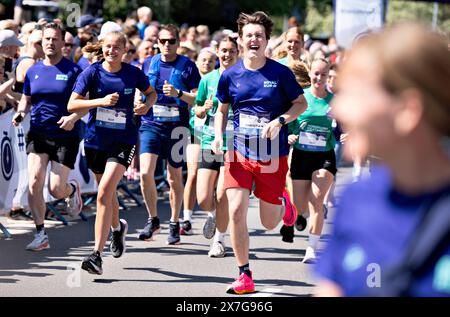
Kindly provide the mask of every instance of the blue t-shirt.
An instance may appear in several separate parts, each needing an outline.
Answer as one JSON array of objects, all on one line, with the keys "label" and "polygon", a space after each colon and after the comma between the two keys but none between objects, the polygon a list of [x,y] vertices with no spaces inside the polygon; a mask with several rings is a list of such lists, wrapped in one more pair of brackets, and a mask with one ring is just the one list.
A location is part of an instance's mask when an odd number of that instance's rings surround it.
[{"label": "blue t-shirt", "polygon": [[133,119],[133,113],[135,90],[136,88],[143,92],[147,90],[150,85],[146,76],[141,70],[134,66],[122,62],[122,68],[117,73],[110,73],[104,69],[101,61],[93,64],[81,73],[73,89],[75,93],[84,96],[89,92],[89,99],[95,99],[104,97],[115,92],[119,92],[119,99],[116,105],[112,107],[98,107],[89,110],[89,116],[85,136],[85,146],[91,148],[102,150],[109,150],[113,144],[128,144],[133,145],[137,143],[138,128]]},{"label": "blue t-shirt", "polygon": [[[444,193],[450,196],[450,184],[444,188],[435,192],[418,196],[406,196],[393,189],[391,177],[388,168],[379,166],[374,168],[371,177],[358,183],[351,184],[344,192],[341,198],[334,221],[333,235],[316,267],[316,273],[321,277],[333,281],[339,285],[346,296],[361,296],[370,295],[373,290],[367,283],[368,277],[371,282],[376,282],[375,275],[372,280],[369,275],[379,268],[381,273],[399,260],[408,246],[409,241],[414,235],[419,222],[423,216],[423,212],[420,206],[431,198]],[[412,285],[411,296],[450,296],[450,245],[434,266],[429,268],[425,274]]]},{"label": "blue t-shirt", "polygon": [[[142,129],[145,129],[149,126],[155,126],[169,133],[174,128],[180,126],[189,127],[189,117],[188,104],[182,101],[181,102],[181,107],[176,104],[178,98],[165,96],[162,89],[165,80],[170,81],[171,74],[179,56],[178,56],[176,60],[172,62],[163,62],[161,59],[160,66],[159,77],[155,89],[158,95],[157,100],[154,105],[146,115],[142,117]],[[198,70],[196,64],[189,60],[186,63],[182,72],[182,81],[185,87],[190,91],[194,89],[197,89],[201,78]],[[177,109],[176,111],[178,115],[176,120],[170,121],[162,121],[154,116],[154,110],[159,106],[166,106]]]},{"label": "blue t-shirt", "polygon": [[66,131],[60,128],[57,123],[61,117],[70,115],[67,109],[67,105],[71,94],[72,88],[78,76],[81,72],[81,68],[66,58],[62,58],[58,64],[51,66],[44,65],[43,61],[39,61],[29,68],[26,74],[24,83],[23,92],[26,96],[31,96],[31,114],[30,131],[33,132],[43,134],[50,137],[63,138],[71,137],[79,135],[80,123],[76,123],[74,128],[70,131]]},{"label": "blue t-shirt", "polygon": [[81,56],[77,63],[77,65],[81,67],[82,70],[85,70],[88,66],[89,68],[90,64],[88,60],[89,59],[87,59],[83,56]]},{"label": "blue t-shirt", "polygon": [[289,68],[268,58],[262,69],[255,71],[246,69],[242,60],[230,68],[225,70],[220,79],[217,91],[217,97],[221,103],[229,103],[233,110],[234,124],[234,148],[246,157],[255,160],[265,160],[288,155],[289,149],[287,140],[288,134],[287,126],[282,127],[280,133],[276,139],[272,141],[260,137],[262,129],[267,123],[288,111],[292,105],[292,101],[296,99],[304,92],[297,82],[293,73]]},{"label": "blue t-shirt", "polygon": [[148,56],[150,57],[145,58],[143,63],[142,66],[142,70],[147,76],[149,68],[149,67],[153,56]]}]

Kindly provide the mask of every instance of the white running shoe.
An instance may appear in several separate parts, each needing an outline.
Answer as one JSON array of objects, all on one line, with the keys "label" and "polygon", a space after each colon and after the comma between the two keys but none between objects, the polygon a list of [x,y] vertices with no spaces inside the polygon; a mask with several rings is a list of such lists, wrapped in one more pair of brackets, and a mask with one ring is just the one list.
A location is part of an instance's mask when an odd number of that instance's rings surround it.
[{"label": "white running shoe", "polygon": [[45,249],[49,249],[50,247],[48,236],[44,231],[45,230],[42,230],[34,235],[34,239],[31,243],[27,245],[26,250],[35,251],[40,251]]},{"label": "white running shoe", "polygon": [[211,239],[214,237],[216,229],[216,218],[215,214],[209,213],[207,217],[207,219],[203,227],[203,234],[206,239]]},{"label": "white running shoe", "polygon": [[73,217],[79,215],[82,209],[83,205],[83,203],[81,195],[80,187],[77,181],[75,180],[71,180],[70,183],[71,184],[75,187],[75,191],[72,196],[67,197],[65,200],[67,207],[66,209],[68,214]]},{"label": "white running shoe", "polygon": [[211,257],[216,258],[220,258],[225,257],[226,254],[225,249],[223,242],[219,241],[214,241],[212,245],[211,246],[209,253],[208,251],[208,256]]},{"label": "white running shoe", "polygon": [[315,251],[312,247],[308,246],[306,250],[305,255],[302,261],[302,263],[310,264],[315,263],[317,262]]}]

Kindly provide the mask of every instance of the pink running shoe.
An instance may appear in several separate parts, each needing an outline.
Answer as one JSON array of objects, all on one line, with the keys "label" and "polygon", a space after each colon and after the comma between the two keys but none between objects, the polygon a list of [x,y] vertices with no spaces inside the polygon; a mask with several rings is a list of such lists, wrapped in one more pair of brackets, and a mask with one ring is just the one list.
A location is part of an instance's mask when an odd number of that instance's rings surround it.
[{"label": "pink running shoe", "polygon": [[297,211],[295,206],[292,202],[290,196],[290,195],[287,189],[284,189],[282,198],[283,204],[285,208],[285,213],[283,217],[283,224],[289,227],[294,225],[297,217]]},{"label": "pink running shoe", "polygon": [[226,292],[229,294],[234,294],[241,295],[250,293],[254,293],[255,291],[254,283],[252,279],[244,273],[243,273],[227,288]]}]

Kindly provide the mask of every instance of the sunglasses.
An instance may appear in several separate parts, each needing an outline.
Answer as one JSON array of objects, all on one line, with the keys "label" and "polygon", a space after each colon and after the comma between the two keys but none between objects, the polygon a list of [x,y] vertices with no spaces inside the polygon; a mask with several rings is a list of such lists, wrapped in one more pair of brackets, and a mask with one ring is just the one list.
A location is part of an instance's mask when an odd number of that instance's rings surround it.
[{"label": "sunglasses", "polygon": [[74,44],[70,43],[65,43],[64,46],[67,47],[73,47]]},{"label": "sunglasses", "polygon": [[177,39],[159,39],[159,42],[164,45],[167,41],[170,45],[174,45],[177,41]]},{"label": "sunglasses", "polygon": [[130,51],[129,49],[127,53],[130,55],[132,55],[136,53],[136,50],[132,49],[130,49]]}]

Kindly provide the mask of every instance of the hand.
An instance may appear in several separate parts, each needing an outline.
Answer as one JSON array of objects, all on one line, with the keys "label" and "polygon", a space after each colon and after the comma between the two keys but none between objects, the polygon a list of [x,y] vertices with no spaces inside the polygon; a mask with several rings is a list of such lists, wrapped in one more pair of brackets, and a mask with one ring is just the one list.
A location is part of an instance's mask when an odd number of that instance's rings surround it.
[{"label": "hand", "polygon": [[211,148],[213,152],[217,155],[223,154],[223,138],[221,137],[219,138],[215,138],[211,145]]},{"label": "hand", "polygon": [[147,113],[151,107],[151,106],[141,102],[142,101],[135,101],[134,104],[134,114],[137,115],[143,115],[147,114]]},{"label": "hand", "polygon": [[210,110],[213,106],[212,93],[211,95],[204,103],[204,108],[206,112]]},{"label": "hand", "polygon": [[291,145],[295,144],[297,141],[299,137],[298,135],[292,134],[293,135],[289,135],[288,138],[288,144]]},{"label": "hand", "polygon": [[163,92],[165,96],[169,96],[176,97],[178,94],[174,86],[170,84],[166,79],[164,82],[163,88]]},{"label": "hand", "polygon": [[13,117],[12,119],[12,123],[16,128],[20,123],[21,122],[22,122],[25,116],[25,113],[22,111],[17,112]]},{"label": "hand", "polygon": [[279,119],[275,119],[270,122],[263,128],[261,137],[273,140],[276,138],[279,133],[281,129],[281,125],[278,120]]},{"label": "hand", "polygon": [[74,128],[75,122],[72,117],[73,116],[64,116],[60,118],[60,120],[56,123],[61,126],[60,127],[60,128],[66,131],[70,131]]},{"label": "hand", "polygon": [[103,105],[107,107],[116,105],[116,102],[117,104],[119,97],[119,95],[116,91],[115,93],[107,95],[104,97],[103,98],[103,102],[102,100]]},{"label": "hand", "polygon": [[348,133],[342,133],[340,137],[340,141],[343,145],[344,144],[348,141]]}]

